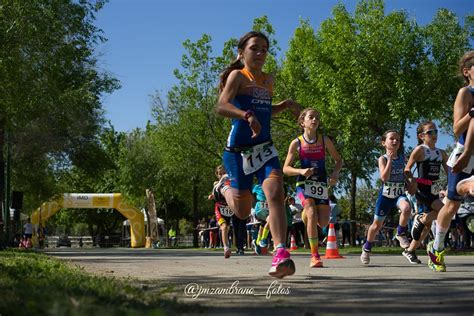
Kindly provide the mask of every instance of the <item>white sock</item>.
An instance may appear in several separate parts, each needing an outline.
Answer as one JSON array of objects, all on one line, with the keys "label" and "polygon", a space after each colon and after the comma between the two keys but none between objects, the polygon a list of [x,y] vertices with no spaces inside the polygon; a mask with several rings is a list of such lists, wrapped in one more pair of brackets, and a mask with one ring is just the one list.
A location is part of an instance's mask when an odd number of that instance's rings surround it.
[{"label": "white sock", "polygon": [[441,227],[437,222],[436,227],[436,233],[434,242],[433,247],[436,251],[442,251],[444,248],[444,243],[445,237],[449,228]]}]

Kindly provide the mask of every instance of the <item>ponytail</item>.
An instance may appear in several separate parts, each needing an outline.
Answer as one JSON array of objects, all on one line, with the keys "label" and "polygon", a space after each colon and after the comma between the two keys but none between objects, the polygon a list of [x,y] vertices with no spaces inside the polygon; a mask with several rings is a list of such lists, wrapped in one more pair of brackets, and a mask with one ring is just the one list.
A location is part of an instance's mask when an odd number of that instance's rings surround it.
[{"label": "ponytail", "polygon": [[221,93],[226,85],[227,79],[230,73],[234,70],[239,69],[243,69],[244,67],[243,63],[239,60],[241,59],[235,59],[222,73],[220,76],[219,93]]}]

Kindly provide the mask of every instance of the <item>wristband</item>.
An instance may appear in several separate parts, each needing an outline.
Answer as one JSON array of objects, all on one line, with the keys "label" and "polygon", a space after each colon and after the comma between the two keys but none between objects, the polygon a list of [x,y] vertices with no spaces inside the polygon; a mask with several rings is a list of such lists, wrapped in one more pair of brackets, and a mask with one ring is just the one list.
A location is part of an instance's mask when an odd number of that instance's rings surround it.
[{"label": "wristband", "polygon": [[255,115],[255,113],[253,111],[249,110],[248,110],[245,112],[244,119],[245,120],[248,122],[250,117]]},{"label": "wristband", "polygon": [[472,108],[471,108],[469,112],[469,116],[472,118],[474,118],[474,107]]}]

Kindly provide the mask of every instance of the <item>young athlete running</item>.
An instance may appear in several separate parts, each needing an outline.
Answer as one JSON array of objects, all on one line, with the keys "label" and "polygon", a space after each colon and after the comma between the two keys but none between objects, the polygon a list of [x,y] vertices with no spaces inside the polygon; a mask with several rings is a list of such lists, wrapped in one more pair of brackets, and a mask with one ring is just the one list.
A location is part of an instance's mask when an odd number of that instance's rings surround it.
[{"label": "young athlete running", "polygon": [[[207,198],[215,200],[215,208],[214,210],[217,222],[220,227],[221,233],[221,238],[224,249],[224,257],[228,259],[231,255],[231,250],[229,246],[229,228],[230,222],[233,212],[229,207],[224,197],[218,192],[214,193],[216,190],[216,186],[221,183],[217,180],[214,184],[213,194],[212,194]],[[216,177],[220,180],[226,176],[226,172],[225,168],[221,165],[217,166],[215,171]]]},{"label": "young athlete running", "polygon": [[[317,226],[324,227],[329,224],[330,210],[328,195],[328,178],[325,165],[326,152],[328,152],[335,161],[335,167],[332,173],[329,177],[329,185],[335,185],[338,179],[340,170],[342,166],[342,160],[333,143],[329,137],[318,133],[318,128],[320,124],[320,113],[312,108],[308,108],[302,111],[298,119],[298,123],[303,130],[303,134],[291,142],[288,151],[283,170],[286,175],[293,176],[297,176],[296,191],[297,196],[302,201],[304,215],[302,216],[306,226],[311,253],[310,266],[314,268],[323,266],[318,250],[318,233]],[[301,166],[299,169],[292,166],[293,162],[296,157],[300,159]]]},{"label": "young athlete running", "polygon": [[413,180],[412,167],[416,164],[418,176],[416,180],[417,184],[417,190],[415,195],[418,202],[425,206],[429,213],[419,214],[415,215],[411,233],[413,239],[408,248],[404,250],[403,255],[411,264],[418,264],[422,262],[417,257],[415,251],[418,248],[420,241],[424,239],[429,232],[431,227],[432,221],[436,219],[439,211],[444,204],[440,198],[439,193],[444,188],[444,184],[439,180],[440,173],[442,165],[447,175],[447,167],[446,163],[448,158],[444,150],[436,148],[436,144],[438,132],[436,125],[431,120],[420,124],[417,129],[418,145],[412,152],[405,168],[405,175],[409,180]]},{"label": "young athlete running", "polygon": [[269,40],[263,33],[253,31],[246,34],[238,41],[238,58],[221,74],[220,94],[216,110],[219,115],[232,119],[232,126],[227,142],[223,157],[225,167],[228,172],[230,181],[223,181],[224,184],[230,182],[230,189],[219,189],[229,203],[230,207],[239,218],[244,219],[249,216],[252,204],[252,196],[251,192],[254,176],[262,186],[267,198],[270,213],[269,221],[276,250],[274,254],[269,274],[280,278],[295,273],[295,265],[285,247],[285,240],[287,227],[285,217],[283,178],[277,152],[272,142],[270,125],[272,116],[288,108],[292,109],[295,113],[299,113],[299,104],[288,99],[272,106],[273,84],[273,77],[262,71],[269,48]]},{"label": "young athlete running", "polygon": [[[454,173],[452,169],[464,150],[465,141],[473,136],[474,129],[469,129],[474,115],[472,109],[474,105],[474,51],[469,51],[462,56],[459,63],[459,69],[461,74],[464,78],[467,85],[460,89],[454,102],[453,125],[454,134],[458,137],[458,141],[447,162],[448,167],[448,190],[445,204],[441,209],[438,215],[437,219],[435,239],[427,245],[427,252],[429,256],[428,266],[433,270],[440,272],[446,272],[446,267],[444,261],[445,248],[444,243],[445,236],[449,229],[452,218],[457,212],[464,197],[457,190],[457,185],[460,184],[460,190],[462,187],[462,180],[472,178],[473,174],[474,160],[472,154],[469,158],[465,168],[460,172]],[[473,181],[467,180],[463,182],[467,184]],[[470,134],[467,136],[468,128]]]},{"label": "young athlete running", "polygon": [[398,153],[400,145],[400,136],[398,132],[394,130],[388,130],[382,136],[382,145],[387,152],[379,158],[378,162],[380,177],[383,182],[376,203],[374,219],[367,232],[367,242],[362,246],[361,261],[364,264],[369,264],[372,245],[376,235],[380,230],[387,215],[393,208],[397,207],[400,211],[400,215],[396,238],[398,239],[402,248],[407,248],[410,244],[406,236],[407,225],[411,212],[411,206],[405,194],[405,177],[404,173],[405,163],[405,157]]}]

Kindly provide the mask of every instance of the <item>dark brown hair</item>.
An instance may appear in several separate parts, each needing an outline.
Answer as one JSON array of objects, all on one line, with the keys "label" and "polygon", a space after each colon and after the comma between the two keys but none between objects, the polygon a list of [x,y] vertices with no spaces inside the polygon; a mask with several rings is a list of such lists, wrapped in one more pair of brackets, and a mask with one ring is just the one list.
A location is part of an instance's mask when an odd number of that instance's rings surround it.
[{"label": "dark brown hair", "polygon": [[387,137],[388,134],[391,133],[395,133],[399,135],[400,135],[398,131],[393,129],[389,130],[388,130],[382,135],[381,140],[381,141],[385,141]]},{"label": "dark brown hair", "polygon": [[422,144],[424,142],[420,139],[419,134],[420,134],[424,132],[424,127],[430,124],[435,124],[431,121],[425,121],[421,123],[420,123],[417,128],[417,135],[418,145]]},{"label": "dark brown hair", "polygon": [[460,59],[459,62],[459,71],[461,75],[465,80],[468,85],[469,83],[469,78],[465,76],[464,77],[463,69],[467,68],[470,69],[474,64],[474,50],[466,52]]},{"label": "dark brown hair", "polygon": [[[233,70],[238,69],[242,69],[245,67],[237,55],[237,58],[222,72],[220,77],[219,92],[222,92],[226,84],[227,79],[229,75]],[[264,39],[269,47],[269,42],[268,37],[264,34],[260,32],[255,31],[251,31],[242,36],[239,41],[237,47],[238,51],[240,50],[244,50],[247,43],[250,38],[257,37]]]},{"label": "dark brown hair", "polygon": [[[305,108],[300,114],[298,118],[298,124],[300,128],[304,131],[304,127],[303,129],[302,124],[304,121],[304,119],[308,112],[312,111],[316,113],[318,117],[319,120],[320,118],[320,112],[315,109],[311,108]],[[319,124],[318,127],[320,126]]]}]

